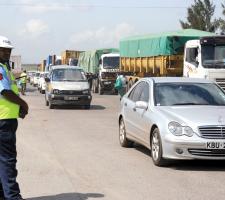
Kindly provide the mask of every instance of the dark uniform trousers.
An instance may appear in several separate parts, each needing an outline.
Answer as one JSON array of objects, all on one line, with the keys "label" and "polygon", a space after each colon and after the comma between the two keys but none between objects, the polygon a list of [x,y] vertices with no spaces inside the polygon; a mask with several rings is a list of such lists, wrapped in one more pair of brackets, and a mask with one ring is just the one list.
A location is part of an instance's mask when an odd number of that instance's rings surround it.
[{"label": "dark uniform trousers", "polygon": [[17,119],[9,119],[5,120],[0,120],[0,179],[1,183],[0,184],[0,190],[3,189],[0,192],[1,197],[2,195],[7,200],[17,200],[21,198],[20,193],[19,185],[16,181],[17,174],[16,165],[17,160],[16,159],[17,155],[16,148],[16,132],[18,124]]}]

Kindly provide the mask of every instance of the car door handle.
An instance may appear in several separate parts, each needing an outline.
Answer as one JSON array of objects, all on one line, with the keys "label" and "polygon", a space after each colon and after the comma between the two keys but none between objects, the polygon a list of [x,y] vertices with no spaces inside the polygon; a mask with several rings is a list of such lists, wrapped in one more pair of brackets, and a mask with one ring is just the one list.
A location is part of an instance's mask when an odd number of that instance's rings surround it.
[{"label": "car door handle", "polygon": [[136,112],[136,108],[134,106],[133,111]]}]

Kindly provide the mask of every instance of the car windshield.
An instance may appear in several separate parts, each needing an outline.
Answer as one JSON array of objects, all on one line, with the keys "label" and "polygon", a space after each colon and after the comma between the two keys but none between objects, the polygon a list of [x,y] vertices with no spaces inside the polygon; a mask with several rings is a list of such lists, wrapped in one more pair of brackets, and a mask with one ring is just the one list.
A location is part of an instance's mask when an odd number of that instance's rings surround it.
[{"label": "car windshield", "polygon": [[156,83],[154,93],[155,91],[155,105],[158,106],[170,106],[191,105],[206,105],[221,106],[225,106],[225,94],[221,88],[219,88],[216,84],[210,83]]},{"label": "car windshield", "polygon": [[74,82],[81,81],[85,81],[87,80],[85,74],[83,70],[79,69],[74,69],[76,68],[72,69],[71,68],[67,69],[54,69],[52,73],[52,80],[55,81],[69,81]]},{"label": "car windshield", "polygon": [[115,57],[104,57],[103,60],[103,68],[106,69],[118,69],[119,67],[119,57],[117,56]]}]

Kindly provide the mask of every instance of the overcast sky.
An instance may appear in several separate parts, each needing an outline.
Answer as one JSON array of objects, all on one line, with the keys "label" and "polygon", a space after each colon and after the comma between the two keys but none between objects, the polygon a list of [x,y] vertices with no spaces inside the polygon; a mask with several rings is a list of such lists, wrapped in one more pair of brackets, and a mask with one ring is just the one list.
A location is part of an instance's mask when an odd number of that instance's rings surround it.
[{"label": "overcast sky", "polygon": [[[186,20],[187,9],[195,0],[115,0],[111,1],[107,0],[0,0],[0,35],[4,35],[10,39],[15,47],[12,54],[18,54],[22,55],[22,63],[39,63],[50,54],[60,55],[62,51],[67,49],[74,50],[90,50],[98,48],[111,47],[118,47],[120,39],[127,36],[142,34],[158,33],[164,31],[172,31],[181,29],[179,19]],[[222,0],[214,0],[216,7],[216,16],[221,16],[221,4]]]}]

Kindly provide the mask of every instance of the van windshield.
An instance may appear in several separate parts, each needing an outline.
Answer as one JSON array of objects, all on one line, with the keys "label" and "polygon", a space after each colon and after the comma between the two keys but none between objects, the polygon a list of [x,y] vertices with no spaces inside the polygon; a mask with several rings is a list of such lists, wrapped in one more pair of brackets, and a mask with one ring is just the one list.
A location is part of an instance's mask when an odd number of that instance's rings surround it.
[{"label": "van windshield", "polygon": [[72,69],[70,68],[68,69],[54,69],[52,73],[52,80],[55,81],[69,81],[73,82],[82,81],[86,81],[87,79],[83,70],[79,69],[74,69],[76,68]]},{"label": "van windshield", "polygon": [[224,68],[225,70],[225,44],[223,45],[217,45],[219,46],[211,45],[203,45],[202,48],[202,65],[206,68]]},{"label": "van windshield", "polygon": [[103,60],[103,68],[106,69],[118,69],[119,67],[119,56],[115,56],[117,57],[104,57]]}]

